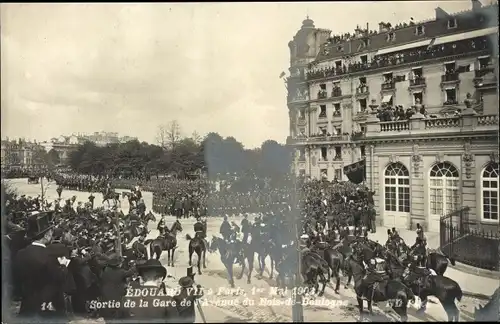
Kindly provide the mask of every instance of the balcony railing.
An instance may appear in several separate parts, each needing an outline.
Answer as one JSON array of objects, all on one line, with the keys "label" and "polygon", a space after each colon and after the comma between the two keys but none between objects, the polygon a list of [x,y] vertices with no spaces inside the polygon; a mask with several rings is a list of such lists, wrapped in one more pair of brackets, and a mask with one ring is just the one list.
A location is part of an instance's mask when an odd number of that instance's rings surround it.
[{"label": "balcony railing", "polygon": [[454,73],[449,73],[441,76],[441,80],[443,83],[446,82],[452,82],[459,81],[459,74],[456,72],[452,72]]},{"label": "balcony railing", "polygon": [[316,142],[346,142],[350,140],[350,135],[313,135],[309,137],[305,137],[287,138],[287,143],[290,144],[304,144]]},{"label": "balcony railing", "polygon": [[334,110],[333,114],[333,118],[340,118],[341,116],[341,111],[339,110]]},{"label": "balcony railing", "polygon": [[341,88],[334,88],[332,91],[331,97],[333,98],[340,97],[342,96],[342,92]]},{"label": "balcony railing", "polygon": [[307,101],[309,100],[309,96],[307,95],[297,95],[295,96],[289,96],[288,99],[288,103],[298,102]]},{"label": "balcony railing", "polygon": [[446,106],[454,105],[458,105],[458,101],[456,100],[448,100],[444,102],[443,105]]},{"label": "balcony railing", "polygon": [[444,44],[437,46],[424,46],[403,51],[376,56],[373,61],[364,64],[360,62],[355,63],[350,65],[346,68],[332,68],[310,71],[307,73],[306,78],[309,80],[313,80],[339,76],[352,73],[362,72],[375,69],[417,62],[425,60],[443,58],[464,53],[471,53],[485,51],[493,51],[494,47],[493,42],[490,41],[488,37],[478,37],[476,38],[457,41]]},{"label": "balcony railing", "polygon": [[481,131],[491,131],[493,136],[498,133],[499,115],[461,115],[461,116],[430,118],[413,118],[409,120],[383,122],[377,121],[367,122],[367,133],[352,136],[352,140],[367,139],[380,136],[386,136],[390,134],[407,135],[412,135],[419,136],[430,133],[434,134],[459,133]]},{"label": "balcony railing", "polygon": [[318,99],[325,99],[327,98],[327,94],[326,90],[321,90],[319,91],[318,92]]},{"label": "balcony railing", "polygon": [[383,91],[384,90],[393,90],[395,87],[395,83],[392,81],[386,81],[388,82],[384,82],[381,87]]},{"label": "balcony railing", "polygon": [[327,118],[327,116],[326,112],[321,112],[319,115],[319,117],[320,119]]},{"label": "balcony railing", "polygon": [[410,80],[410,84],[409,82],[410,87],[421,86],[427,85],[426,84],[426,79],[423,77],[417,77],[419,78],[411,79]]},{"label": "balcony railing", "polygon": [[369,87],[365,85],[361,85],[356,88],[356,93],[357,95],[368,94],[369,92]]}]

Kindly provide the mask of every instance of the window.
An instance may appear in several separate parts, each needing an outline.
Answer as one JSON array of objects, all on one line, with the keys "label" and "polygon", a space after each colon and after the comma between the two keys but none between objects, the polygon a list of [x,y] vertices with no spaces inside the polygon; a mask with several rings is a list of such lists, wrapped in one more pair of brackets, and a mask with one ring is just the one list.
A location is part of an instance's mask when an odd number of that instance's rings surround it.
[{"label": "window", "polygon": [[454,88],[447,88],[449,89],[445,89],[445,103],[449,103],[450,104],[455,103],[457,102],[457,98],[456,89]]},{"label": "window", "polygon": [[420,67],[416,67],[418,68],[412,68],[412,73],[415,79],[416,78],[421,78],[423,75],[423,69]]},{"label": "window", "polygon": [[305,117],[305,109],[300,109],[299,112],[299,117],[300,119],[304,119]]},{"label": "window", "polygon": [[333,129],[335,134],[337,135],[341,135],[342,133],[342,131],[341,126],[334,126]]},{"label": "window", "polygon": [[366,55],[362,55],[361,57],[360,55],[361,63],[365,65],[368,63],[368,56]]},{"label": "window", "polygon": [[366,126],[361,126],[360,129],[362,134],[366,134]]},{"label": "window", "polygon": [[448,62],[450,63],[445,63],[445,72],[448,73],[454,73],[456,69],[456,62]]},{"label": "window", "polygon": [[305,177],[306,172],[305,169],[300,169],[299,172],[299,176],[301,177]]},{"label": "window", "polygon": [[321,147],[321,157],[322,161],[327,161],[328,159],[327,152],[327,148],[325,147]]},{"label": "window", "polygon": [[384,73],[383,75],[384,81],[385,83],[390,82],[392,82],[393,78],[393,73],[391,72],[389,73]]},{"label": "window", "polygon": [[327,128],[325,127],[321,127],[319,128],[320,132],[321,135],[325,135],[326,137],[327,133]]},{"label": "window", "polygon": [[342,66],[342,61],[340,60],[336,61],[335,62],[335,68],[340,69]]},{"label": "window", "polygon": [[326,90],[326,84],[320,84],[320,89],[322,90]]},{"label": "window", "polygon": [[319,117],[322,118],[326,118],[327,114],[326,111],[326,105],[320,105],[320,112]]},{"label": "window", "polygon": [[393,32],[389,33],[388,33],[387,37],[387,41],[390,42],[394,41],[395,39],[395,33]]},{"label": "window", "polygon": [[304,161],[305,161],[305,149],[303,148],[302,147],[299,151],[299,160]]},{"label": "window", "polygon": [[459,192],[459,173],[455,166],[448,162],[442,162],[433,166],[430,172],[430,212],[434,215],[443,215],[456,210],[459,208],[460,197]]},{"label": "window", "polygon": [[341,107],[340,103],[336,103],[332,106],[334,106],[334,109],[333,116],[341,116]]},{"label": "window", "polygon": [[385,196],[385,210],[388,211],[410,213],[410,179],[408,170],[401,162],[391,164],[386,168],[384,178],[385,186],[384,184]]},{"label": "window", "polygon": [[333,84],[333,88],[340,88],[340,81],[336,81],[332,82]]},{"label": "window", "polygon": [[335,147],[335,159],[337,160],[341,160],[342,158],[342,151],[341,147]]},{"label": "window", "polygon": [[342,169],[335,169],[335,179],[341,181],[342,179]]},{"label": "window", "polygon": [[366,156],[366,148],[364,145],[360,147],[360,154],[362,158]]},{"label": "window", "polygon": [[321,169],[320,172],[322,178],[327,178],[328,176],[328,169]]},{"label": "window", "polygon": [[366,77],[360,77],[359,79],[360,85],[366,85]]},{"label": "window", "polygon": [[365,112],[367,108],[367,100],[365,99],[360,99],[359,102],[359,111],[361,112]]},{"label": "window", "polygon": [[481,181],[482,187],[482,215],[481,219],[484,221],[493,222],[499,222],[498,206],[499,196],[498,184],[499,182],[498,178],[499,176],[499,167],[498,163],[489,163],[482,173]]},{"label": "window", "polygon": [[300,128],[299,130],[300,136],[305,136],[306,129],[304,128]]},{"label": "window", "polygon": [[424,26],[417,26],[416,29],[416,35],[421,36],[419,35],[424,35],[425,29],[424,31]]},{"label": "window", "polygon": [[480,70],[489,67],[490,63],[490,57],[488,56],[484,57],[482,57],[478,58],[479,66],[479,68]]},{"label": "window", "polygon": [[423,104],[423,96],[422,92],[414,92],[413,95],[413,104],[416,104],[417,103],[417,99],[418,99],[420,104]]},{"label": "window", "polygon": [[453,19],[449,19],[448,22],[448,29],[452,29],[457,27],[457,22],[455,18],[451,18]]},{"label": "window", "polygon": [[343,46],[338,46],[337,49],[337,51],[342,52],[343,50]]}]

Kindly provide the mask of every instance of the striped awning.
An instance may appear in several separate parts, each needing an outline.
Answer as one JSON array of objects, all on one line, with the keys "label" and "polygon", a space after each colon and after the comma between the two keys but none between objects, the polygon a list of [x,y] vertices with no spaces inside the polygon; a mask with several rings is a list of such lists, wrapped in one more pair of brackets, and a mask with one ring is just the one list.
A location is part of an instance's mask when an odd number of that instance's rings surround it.
[{"label": "striped awning", "polygon": [[419,47],[428,46],[430,43],[432,39],[427,39],[421,41],[409,43],[397,46],[380,49],[381,50],[377,51],[376,55],[382,55],[401,51]]},{"label": "striped awning", "polygon": [[433,46],[451,42],[460,41],[465,39],[469,39],[493,34],[498,33],[498,26],[494,27],[492,27],[479,30],[476,30],[468,32],[456,34],[435,38],[434,43],[433,41]]}]

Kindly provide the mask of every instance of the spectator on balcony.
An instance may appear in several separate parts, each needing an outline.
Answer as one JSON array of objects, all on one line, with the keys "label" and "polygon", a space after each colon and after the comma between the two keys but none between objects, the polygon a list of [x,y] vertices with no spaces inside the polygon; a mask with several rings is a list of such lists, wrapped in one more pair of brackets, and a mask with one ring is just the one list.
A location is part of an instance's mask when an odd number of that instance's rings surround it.
[{"label": "spectator on balcony", "polygon": [[406,115],[405,111],[401,105],[400,105],[396,107],[395,116],[396,116],[396,120],[406,120]]},{"label": "spectator on balcony", "polygon": [[408,120],[413,116],[414,112],[415,111],[411,108],[407,108],[405,114],[405,119]]}]

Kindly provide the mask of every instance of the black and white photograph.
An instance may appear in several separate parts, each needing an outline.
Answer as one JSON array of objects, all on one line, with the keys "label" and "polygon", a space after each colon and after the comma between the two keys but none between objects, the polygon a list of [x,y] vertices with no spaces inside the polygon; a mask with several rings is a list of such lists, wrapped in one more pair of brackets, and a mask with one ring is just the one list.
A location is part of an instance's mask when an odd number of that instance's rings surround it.
[{"label": "black and white photograph", "polygon": [[500,289],[498,7],[497,0],[408,1],[284,2],[0,3],[2,299],[2,324],[39,323],[89,324],[106,323],[384,322],[487,322],[500,320]]}]

